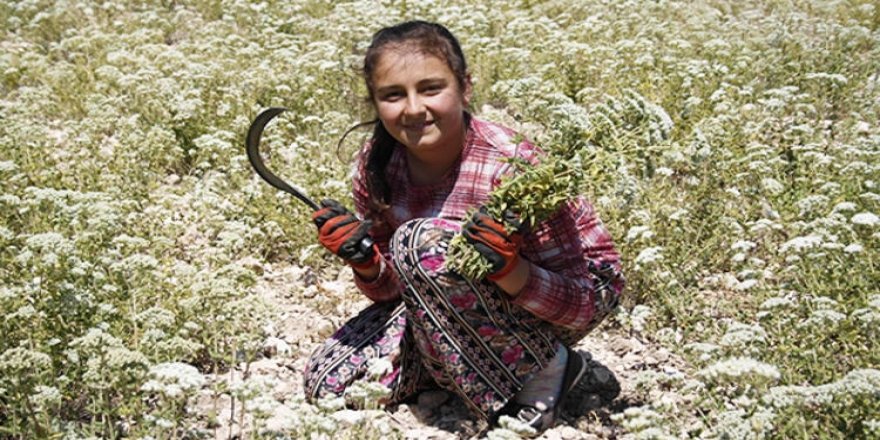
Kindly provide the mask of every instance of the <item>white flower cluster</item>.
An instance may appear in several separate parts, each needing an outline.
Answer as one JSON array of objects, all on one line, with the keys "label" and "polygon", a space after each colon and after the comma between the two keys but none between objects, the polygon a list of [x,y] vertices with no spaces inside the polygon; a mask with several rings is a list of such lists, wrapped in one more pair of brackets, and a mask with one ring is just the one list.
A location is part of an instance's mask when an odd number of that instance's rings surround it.
[{"label": "white flower cluster", "polygon": [[377,409],[382,406],[381,401],[389,395],[391,389],[379,382],[362,380],[355,382],[346,388],[345,395],[346,402],[358,408],[367,409]]},{"label": "white flower cluster", "polygon": [[855,214],[851,217],[850,221],[854,224],[863,226],[872,227],[880,225],[880,217],[873,213],[869,212],[863,212]]},{"label": "white flower cluster", "polygon": [[648,306],[642,304],[638,304],[628,311],[622,308],[618,310],[615,319],[625,327],[637,333],[643,333],[649,320],[653,313],[652,309]]},{"label": "white flower cluster", "polygon": [[707,361],[711,360],[713,354],[721,349],[719,345],[703,342],[694,342],[687,344],[683,347],[685,351],[695,354],[700,361]]},{"label": "white flower cluster", "polygon": [[777,381],[781,376],[777,367],[751,358],[739,357],[733,357],[716,362],[705,368],[698,371],[698,375],[702,376],[707,380],[719,384],[742,384],[743,386],[770,383]]},{"label": "white flower cluster", "polygon": [[735,353],[741,352],[748,354],[756,354],[767,342],[767,332],[758,324],[753,325],[735,322],[728,326],[727,330],[720,340],[720,345],[729,351]]},{"label": "white flower cluster", "polygon": [[179,362],[167,362],[152,366],[149,371],[150,379],[142,385],[141,390],[148,392],[158,393],[168,398],[173,399],[184,398],[198,391],[205,383],[205,377],[199,372],[197,368],[191,365]]},{"label": "white flower cluster", "polygon": [[648,247],[639,252],[634,261],[637,266],[644,267],[663,260],[663,247],[657,246],[652,247]]},{"label": "white flower cluster", "polygon": [[805,76],[806,79],[811,80],[827,81],[831,84],[836,87],[845,86],[848,82],[847,77],[841,74],[832,74],[824,72],[815,72],[811,73],[807,73]]},{"label": "white flower cluster", "polygon": [[824,195],[818,194],[809,196],[808,196],[797,201],[796,204],[799,210],[799,215],[803,218],[810,217],[816,215],[821,215],[823,210],[825,209],[830,201],[830,198]]},{"label": "white flower cluster", "polygon": [[714,421],[709,438],[755,440],[765,438],[767,434],[771,432],[774,426],[775,413],[764,409],[760,409],[751,414],[747,414],[742,408],[723,412],[714,416]]},{"label": "white flower cluster", "polygon": [[818,309],[813,311],[807,319],[802,321],[798,325],[799,328],[811,328],[820,331],[830,331],[836,329],[836,328],[840,322],[848,317],[842,313],[833,310],[825,309]]},{"label": "white flower cluster", "polygon": [[813,234],[806,236],[796,237],[782,244],[778,250],[782,253],[787,253],[791,251],[798,253],[815,248],[822,244],[823,240],[821,236]]},{"label": "white flower cluster", "polygon": [[641,225],[631,227],[627,232],[625,239],[628,243],[629,242],[640,240],[649,240],[655,235],[648,226]]},{"label": "white flower cluster", "polygon": [[[0,356],[0,371],[4,371],[3,380],[15,380],[18,375],[26,375],[39,374],[50,367],[52,359],[47,354],[21,347],[17,347],[6,350]],[[18,379],[23,379],[26,377],[21,377]]]},{"label": "white flower cluster", "polygon": [[875,399],[880,390],[880,370],[872,369],[858,369],[848,373],[841,380],[817,386],[789,385],[771,387],[762,398],[763,402],[775,408],[784,408],[792,406],[806,406],[829,405],[836,401],[843,399],[855,400],[864,399],[870,400]]},{"label": "white flower cluster", "polygon": [[45,386],[41,385],[36,387],[35,393],[29,396],[30,403],[42,411],[49,411],[53,407],[62,403],[63,396],[58,388],[51,386]]},{"label": "white flower cluster", "polygon": [[792,308],[796,305],[792,300],[787,297],[773,297],[766,300],[760,305],[760,309],[765,311],[779,309],[783,310]]},{"label": "white flower cluster", "polygon": [[393,371],[394,367],[390,360],[384,356],[380,358],[372,358],[367,361],[368,368],[367,371],[367,375],[369,378],[378,380],[384,377]]},{"label": "white flower cluster", "polygon": [[854,322],[870,337],[874,338],[880,335],[880,294],[874,294],[869,297],[867,307],[857,309],[853,310],[849,317]]},{"label": "white flower cluster", "polygon": [[531,437],[537,434],[536,430],[530,426],[512,417],[504,415],[499,418],[498,423],[499,427],[494,429],[487,434],[487,438],[494,440],[512,440]]},{"label": "white flower cluster", "polygon": [[783,323],[791,321],[793,316],[790,312],[794,310],[797,305],[794,298],[790,295],[785,295],[768,298],[759,306],[760,311],[756,315],[757,318],[761,320],[768,319],[776,319]]},{"label": "white flower cluster", "polygon": [[614,421],[621,424],[629,434],[628,438],[637,439],[671,440],[678,437],[669,434],[663,424],[664,417],[649,406],[642,406],[640,407],[629,407],[622,413],[613,414],[610,418]]}]

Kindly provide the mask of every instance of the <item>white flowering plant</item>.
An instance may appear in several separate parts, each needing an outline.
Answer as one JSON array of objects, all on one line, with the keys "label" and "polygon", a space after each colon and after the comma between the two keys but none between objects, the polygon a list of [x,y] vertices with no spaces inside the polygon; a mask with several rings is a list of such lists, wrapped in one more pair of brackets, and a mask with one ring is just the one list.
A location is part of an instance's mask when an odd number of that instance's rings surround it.
[{"label": "white flowering plant", "polygon": [[[582,179],[553,191],[562,199],[581,192],[591,199],[620,249],[627,283],[622,329],[651,344],[666,344],[689,362],[681,369],[694,380],[664,378],[654,392],[682,391],[693,397],[687,403],[648,405],[617,411],[608,423],[632,438],[730,437],[847,438],[877,436],[878,301],[880,228],[880,106],[878,6],[869,0],[787,2],[613,1],[483,2],[300,1],[254,2],[239,0],[174,2],[0,0],[0,332],[0,432],[11,438],[201,436],[218,427],[193,403],[205,388],[230,397],[234,390],[216,382],[262,356],[265,327],[280,307],[260,292],[272,266],[304,265],[309,273],[289,300],[322,314],[337,314],[348,295],[317,295],[317,285],[337,280],[338,262],[316,248],[307,209],[264,184],[248,166],[242,143],[251,118],[268,106],[290,108],[265,131],[264,152],[271,168],[315,197],[348,198],[350,158],[360,139],[332,149],[346,128],[373,117],[357,67],[370,37],[380,26],[414,18],[443,22],[459,37],[472,69],[474,114],[508,124],[569,165],[579,156]],[[262,392],[242,393],[230,401],[258,419],[284,407],[295,413],[275,432],[255,422],[245,435],[329,438],[393,437],[400,434],[337,408],[323,409],[294,399],[275,406]],[[205,379],[176,382],[163,372],[169,365]],[[537,193],[528,185],[520,185],[520,194]],[[682,414],[701,414],[692,425]],[[380,389],[360,395],[379,399]]]}]

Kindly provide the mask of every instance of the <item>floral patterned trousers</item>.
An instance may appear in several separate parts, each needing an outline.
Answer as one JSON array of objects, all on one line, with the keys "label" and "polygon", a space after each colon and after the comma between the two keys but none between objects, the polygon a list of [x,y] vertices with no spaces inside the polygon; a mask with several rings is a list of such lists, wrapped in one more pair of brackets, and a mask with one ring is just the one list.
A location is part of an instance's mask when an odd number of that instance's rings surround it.
[{"label": "floral patterned trousers", "polygon": [[571,344],[581,338],[567,330],[547,323],[508,301],[508,296],[491,282],[472,282],[443,268],[449,239],[462,228],[459,222],[434,218],[412,220],[399,227],[391,241],[392,263],[403,286],[402,301],[375,303],[350,320],[313,353],[305,372],[305,391],[308,399],[342,395],[349,384],[365,376],[369,358],[383,357],[391,361],[395,369],[380,380],[392,390],[388,403],[399,402],[422,390],[438,387],[457,394],[479,418],[492,419],[521,388],[524,383],[554,357],[560,343]]}]

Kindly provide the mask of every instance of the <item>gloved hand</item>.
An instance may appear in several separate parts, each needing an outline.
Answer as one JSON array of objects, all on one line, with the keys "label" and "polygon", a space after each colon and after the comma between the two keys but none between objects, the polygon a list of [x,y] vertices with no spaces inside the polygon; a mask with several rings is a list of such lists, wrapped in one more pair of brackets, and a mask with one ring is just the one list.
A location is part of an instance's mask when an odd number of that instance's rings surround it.
[{"label": "gloved hand", "polygon": [[354,268],[366,269],[379,263],[380,255],[375,244],[365,250],[360,248],[361,241],[367,236],[372,223],[368,220],[361,221],[352,213],[337,201],[329,198],[321,201],[322,208],[312,213],[312,218],[319,230],[319,242],[326,248],[343,259]]},{"label": "gloved hand", "polygon": [[471,243],[477,251],[489,261],[492,267],[487,279],[494,281],[502,278],[509,273],[516,267],[520,257],[519,250],[522,243],[522,238],[519,229],[520,223],[515,214],[508,211],[504,213],[504,221],[516,227],[516,231],[508,234],[502,224],[488,215],[485,207],[480,207],[464,225],[462,233],[467,242]]}]

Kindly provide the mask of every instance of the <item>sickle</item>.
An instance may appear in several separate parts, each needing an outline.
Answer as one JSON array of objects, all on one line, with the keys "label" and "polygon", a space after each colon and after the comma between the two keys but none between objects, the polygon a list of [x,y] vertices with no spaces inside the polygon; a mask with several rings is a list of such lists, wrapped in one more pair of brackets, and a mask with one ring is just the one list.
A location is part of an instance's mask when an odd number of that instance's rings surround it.
[{"label": "sickle", "polygon": [[[275,117],[288,109],[280,107],[274,107],[265,110],[258,115],[251,125],[248,131],[246,141],[246,151],[249,161],[258,174],[267,182],[274,187],[290,194],[305,203],[315,211],[319,210],[321,207],[305,194],[299,190],[288,184],[273,173],[266,167],[259,153],[259,146],[262,133],[266,125]],[[367,235],[358,243],[358,247],[362,252],[366,253],[372,250],[373,242],[371,237]]]}]

